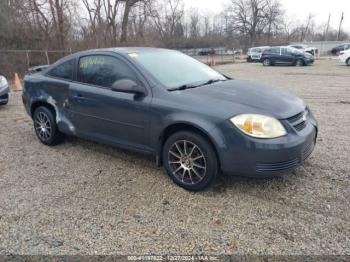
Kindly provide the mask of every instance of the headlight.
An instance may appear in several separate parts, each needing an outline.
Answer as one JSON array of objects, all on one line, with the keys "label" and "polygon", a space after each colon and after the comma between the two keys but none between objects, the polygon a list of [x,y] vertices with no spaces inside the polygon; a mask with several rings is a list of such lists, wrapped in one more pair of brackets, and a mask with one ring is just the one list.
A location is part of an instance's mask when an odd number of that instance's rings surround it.
[{"label": "headlight", "polygon": [[8,83],[6,79],[4,76],[0,76],[0,87],[7,86],[8,84]]},{"label": "headlight", "polygon": [[253,114],[242,114],[231,118],[230,121],[238,128],[246,134],[253,137],[260,138],[275,138],[283,136],[287,134],[286,130],[278,120],[272,117],[267,116],[263,115]]}]

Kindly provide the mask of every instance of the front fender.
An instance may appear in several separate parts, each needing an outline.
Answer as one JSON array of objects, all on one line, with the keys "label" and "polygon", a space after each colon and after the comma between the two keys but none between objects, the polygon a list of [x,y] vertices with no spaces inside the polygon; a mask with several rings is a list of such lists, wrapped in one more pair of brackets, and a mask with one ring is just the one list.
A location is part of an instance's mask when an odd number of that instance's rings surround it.
[{"label": "front fender", "polygon": [[151,133],[154,134],[151,139],[151,143],[154,143],[154,145],[157,145],[156,152],[157,156],[161,156],[162,148],[164,143],[166,139],[165,135],[167,131],[174,127],[186,128],[187,127],[198,130],[211,140],[210,141],[213,145],[215,150],[225,145],[225,141],[219,131],[216,127],[216,122],[212,120],[206,119],[202,117],[198,117],[197,115],[187,113],[174,113],[170,114],[163,118],[164,122],[160,125],[152,125],[152,129]]}]

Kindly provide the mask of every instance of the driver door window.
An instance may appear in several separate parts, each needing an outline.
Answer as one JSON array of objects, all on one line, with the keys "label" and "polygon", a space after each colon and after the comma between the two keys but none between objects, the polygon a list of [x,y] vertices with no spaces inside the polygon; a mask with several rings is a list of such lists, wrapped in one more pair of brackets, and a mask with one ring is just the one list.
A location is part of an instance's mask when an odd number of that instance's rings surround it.
[{"label": "driver door window", "polygon": [[129,79],[134,81],[140,84],[135,73],[127,64],[120,60],[114,57],[105,55],[93,55],[83,57],[79,60],[78,77],[78,81],[82,83],[108,88],[111,88],[114,82],[124,79]]}]

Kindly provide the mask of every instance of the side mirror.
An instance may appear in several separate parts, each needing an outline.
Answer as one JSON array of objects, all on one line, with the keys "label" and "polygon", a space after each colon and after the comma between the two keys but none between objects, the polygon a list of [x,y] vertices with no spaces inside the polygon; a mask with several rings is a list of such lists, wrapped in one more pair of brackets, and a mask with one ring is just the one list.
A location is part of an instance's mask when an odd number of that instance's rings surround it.
[{"label": "side mirror", "polygon": [[132,80],[128,79],[120,79],[122,80],[118,80],[113,83],[111,89],[114,91],[129,93],[140,94],[145,94],[145,92],[144,88]]}]

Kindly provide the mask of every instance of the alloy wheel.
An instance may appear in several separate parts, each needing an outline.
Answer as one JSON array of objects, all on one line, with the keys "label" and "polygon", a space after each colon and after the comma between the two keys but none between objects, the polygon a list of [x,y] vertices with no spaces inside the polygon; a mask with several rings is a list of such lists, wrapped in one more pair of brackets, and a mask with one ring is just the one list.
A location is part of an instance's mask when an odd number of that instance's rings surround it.
[{"label": "alloy wheel", "polygon": [[51,138],[52,134],[52,128],[49,117],[43,112],[39,112],[36,117],[34,121],[35,129],[39,137],[42,141],[47,141]]},{"label": "alloy wheel", "polygon": [[270,61],[269,59],[265,59],[263,62],[263,65],[268,66],[269,66],[271,62]]},{"label": "alloy wheel", "polygon": [[203,180],[206,175],[207,171],[207,165],[205,157],[198,145],[190,141],[186,140],[179,140],[174,143],[170,148],[168,152],[168,162],[170,170],[177,180],[182,183],[192,185],[197,184]]},{"label": "alloy wheel", "polygon": [[296,61],[296,66],[303,66],[303,61],[299,59],[299,60]]}]

